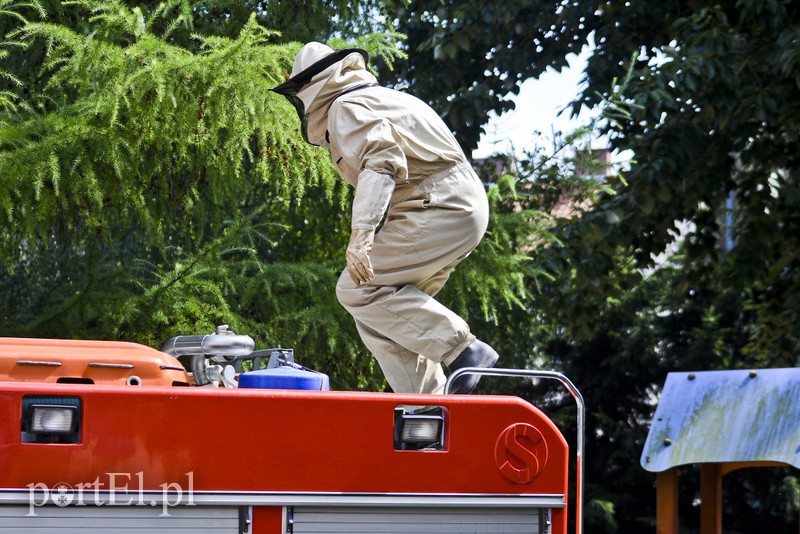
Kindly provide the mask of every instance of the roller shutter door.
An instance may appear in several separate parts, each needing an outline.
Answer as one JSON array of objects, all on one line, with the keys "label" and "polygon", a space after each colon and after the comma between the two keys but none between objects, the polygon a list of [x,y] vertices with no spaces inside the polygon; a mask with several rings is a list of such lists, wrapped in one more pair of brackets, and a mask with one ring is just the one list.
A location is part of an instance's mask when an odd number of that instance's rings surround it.
[{"label": "roller shutter door", "polygon": [[[164,511],[161,506],[46,506],[30,508],[26,505],[15,505],[11,506],[0,506],[0,533],[5,534],[90,534],[94,533],[145,534],[240,534],[240,516],[238,507],[182,506],[171,507],[167,509],[169,516],[160,516]],[[31,510],[36,516],[30,516]]]},{"label": "roller shutter door", "polygon": [[290,534],[436,534],[441,533],[480,534],[549,534],[549,510],[542,508],[518,508],[408,507],[294,507],[290,514]]}]

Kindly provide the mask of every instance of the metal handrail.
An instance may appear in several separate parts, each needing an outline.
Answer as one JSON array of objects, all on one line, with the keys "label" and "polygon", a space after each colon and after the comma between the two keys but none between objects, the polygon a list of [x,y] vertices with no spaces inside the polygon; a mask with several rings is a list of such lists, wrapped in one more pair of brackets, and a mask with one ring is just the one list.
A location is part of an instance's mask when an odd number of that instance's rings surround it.
[{"label": "metal handrail", "polygon": [[576,472],[576,510],[575,514],[576,522],[576,534],[583,534],[583,509],[584,487],[584,467],[583,462],[585,435],[585,405],[583,397],[580,392],[568,377],[559,372],[519,369],[465,367],[455,371],[449,376],[445,385],[444,393],[449,394],[454,381],[462,375],[470,374],[514,377],[551,379],[559,381],[569,392],[575,400],[577,407]]}]

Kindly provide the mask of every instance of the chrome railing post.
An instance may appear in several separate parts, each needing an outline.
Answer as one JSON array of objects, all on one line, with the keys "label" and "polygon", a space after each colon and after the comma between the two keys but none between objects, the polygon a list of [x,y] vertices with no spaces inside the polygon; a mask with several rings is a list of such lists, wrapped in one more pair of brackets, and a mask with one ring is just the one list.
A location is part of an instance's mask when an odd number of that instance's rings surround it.
[{"label": "chrome railing post", "polygon": [[576,495],[575,504],[576,534],[583,534],[584,467],[583,461],[585,436],[585,405],[582,395],[569,378],[560,372],[518,369],[466,367],[455,371],[449,376],[445,385],[445,394],[449,393],[453,383],[459,376],[467,374],[477,374],[487,376],[495,376],[548,379],[557,380],[566,388],[575,400],[577,407],[576,469]]}]

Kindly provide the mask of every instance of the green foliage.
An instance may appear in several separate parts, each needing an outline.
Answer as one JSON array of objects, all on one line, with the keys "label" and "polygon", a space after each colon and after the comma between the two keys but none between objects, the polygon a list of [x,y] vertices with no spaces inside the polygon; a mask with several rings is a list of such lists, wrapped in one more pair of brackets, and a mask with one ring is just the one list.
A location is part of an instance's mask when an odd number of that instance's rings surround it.
[{"label": "green foliage", "polygon": [[[32,9],[36,11],[40,17],[46,16],[41,4],[35,1],[29,2],[21,2],[17,0],[0,0],[0,18],[9,18],[17,21],[20,23],[27,23],[25,16],[19,11],[24,11],[27,9]],[[0,110],[6,110],[17,111],[16,95],[13,91],[5,90],[0,90]],[[19,46],[19,43],[5,39],[0,38],[0,61],[6,61],[10,53],[9,47]],[[22,81],[13,73],[0,68],[0,80],[5,80],[5,83],[18,87],[22,85]]]},{"label": "green foliage", "polygon": [[[301,363],[328,372],[335,388],[385,389],[382,374],[359,340],[351,319],[336,300],[334,286],[344,263],[343,253],[349,234],[349,191],[336,176],[326,152],[302,142],[295,114],[284,98],[268,90],[286,77],[300,43],[277,44],[279,35],[258,23],[266,14],[259,11],[241,22],[233,36],[198,32],[227,13],[210,6],[178,1],[129,5],[119,1],[82,0],[57,4],[50,19],[16,17],[8,33],[18,44],[7,57],[11,71],[23,73],[22,64],[41,65],[33,78],[26,74],[0,115],[0,218],[3,224],[0,263],[2,335],[122,339],[156,346],[174,335],[209,332],[222,322],[255,338],[260,346],[294,346]],[[493,216],[491,237],[454,275],[446,298],[456,307],[496,320],[496,300],[518,306],[528,294],[519,271],[531,268],[512,235],[537,230],[525,217]],[[391,30],[350,41],[333,39],[332,46],[362,46],[386,65],[400,55],[393,43],[401,36]],[[491,193],[500,205],[506,195]]]},{"label": "green foliage", "polygon": [[684,239],[686,255],[686,284],[710,284],[729,302],[739,301],[751,328],[744,345],[738,347],[748,360],[765,365],[796,365],[800,337],[795,307],[800,289],[798,275],[800,252],[796,212],[800,107],[796,106],[799,44],[795,37],[800,19],[800,10],[790,2],[740,2],[734,5],[707,6],[685,16],[676,16],[669,30],[678,46],[663,49],[665,60],[657,66],[641,67],[627,95],[639,108],[623,126],[625,147],[634,151],[636,163],[628,174],[630,188],[600,209],[625,213],[622,223],[606,229],[612,242],[629,247],[640,268],[653,265],[652,257],[675,241],[675,221],[688,221],[690,229]]},{"label": "green foliage", "polygon": [[[120,338],[157,346],[171,335],[210,332],[219,322],[255,337],[260,346],[294,346],[302,363],[329,372],[334,388],[384,389],[386,383],[333,295],[349,230],[349,192],[336,177],[325,153],[301,142],[293,109],[269,88],[286,77],[301,42],[313,39],[369,49],[382,77],[404,83],[442,112],[466,149],[475,145],[489,110],[504,111],[522,79],[567,66],[566,58],[595,36],[584,91],[574,106],[602,104],[604,120],[528,155],[506,176],[487,173],[493,215],[485,241],[452,275],[440,298],[469,319],[475,333],[499,349],[504,367],[555,367],[571,376],[588,400],[587,529],[594,532],[650,532],[654,518],[652,478],[637,463],[659,386],[668,371],[797,364],[800,299],[799,231],[800,11],[796,2],[761,0],[706,2],[551,3],[510,0],[489,4],[472,0],[391,2],[231,2],[0,1],[0,266],[2,335]],[[797,478],[789,473],[767,486],[770,497],[758,518],[736,517],[730,527],[743,531],[796,529]],[[614,148],[633,154],[629,168],[600,182],[576,171],[587,169],[585,136],[604,132]],[[574,424],[574,406],[544,386],[521,383],[511,390],[534,400],[567,428]],[[755,477],[732,482],[744,508],[758,504]],[[485,380],[483,390],[509,392],[509,385]],[[400,33],[407,35],[406,58],[396,48]],[[549,213],[566,205],[576,208],[550,220]]]},{"label": "green foliage", "polygon": [[593,525],[592,532],[600,533],[605,532],[617,532],[617,524],[614,518],[615,511],[613,502],[609,501],[604,501],[595,499],[586,504],[586,523]]},{"label": "green foliage", "polygon": [[[257,182],[268,182],[297,196],[307,187],[322,183],[332,190],[335,178],[329,166],[321,165],[315,151],[297,140],[286,103],[268,89],[280,81],[288,52],[284,47],[266,45],[270,35],[251,20],[236,39],[200,39],[200,52],[193,54],[149,32],[149,24],[142,24],[141,14],[112,5],[84,2],[94,6],[89,21],[97,31],[85,37],[66,27],[47,23],[28,23],[13,34],[24,42],[46,40],[50,49],[43,67],[50,73],[41,94],[35,96],[35,111],[18,114],[5,124],[0,135],[1,201],[3,224],[29,239],[48,238],[53,220],[59,220],[61,234],[85,229],[100,232],[113,225],[139,224],[159,244],[165,244],[165,231],[177,212],[186,224],[203,233],[203,225],[218,225],[206,209],[196,214],[203,201],[219,205],[241,206]],[[304,172],[291,172],[285,156],[290,152]],[[242,179],[245,172],[252,175],[253,181]]]},{"label": "green foliage", "polygon": [[564,3],[523,0],[507,0],[500,2],[486,2],[474,0],[459,0],[444,2],[437,0],[412,0],[397,9],[395,27],[408,36],[409,61],[398,65],[397,73],[391,77],[413,87],[416,95],[434,104],[466,149],[476,148],[489,110],[499,113],[513,108],[514,104],[503,96],[518,92],[518,83],[527,78],[540,76],[548,67],[560,70],[567,66],[566,54],[579,51],[599,19],[595,3],[585,2]]},{"label": "green foliage", "polygon": [[[746,509],[751,517],[749,523],[739,531],[759,530],[780,532],[792,532],[797,524],[798,512],[800,508],[800,487],[796,470],[782,467],[772,467],[756,469],[746,469],[734,472],[724,478],[726,499],[723,503],[725,525],[730,524],[736,516],[741,515],[741,510]],[[734,487],[736,491],[728,491],[729,485]]]},{"label": "green foliage", "polygon": [[[300,44],[270,44],[277,34],[263,29],[251,16],[235,37],[194,35],[195,50],[174,43],[175,34],[192,28],[181,2],[162,3],[150,13],[115,2],[84,1],[59,4],[59,9],[82,8],[88,28],[16,17],[18,24],[11,34],[20,44],[9,57],[11,65],[25,63],[26,53],[38,57],[37,45],[45,43],[42,67],[35,84],[10,97],[15,105],[0,115],[0,200],[3,222],[1,277],[4,334],[35,336],[120,338],[157,346],[171,335],[209,331],[223,321],[267,344],[295,345],[311,359],[307,362],[330,370],[341,387],[372,387],[383,382],[370,358],[365,358],[349,318],[344,317],[332,292],[349,226],[339,206],[348,199],[324,153],[302,142],[291,106],[268,89],[282,81]],[[383,45],[381,38],[371,38],[368,44]]]},{"label": "green foliage", "polygon": [[[800,9],[796,2],[750,0],[707,2],[556,3],[505,1],[488,5],[470,0],[447,2],[412,1],[397,20],[398,30],[408,35],[409,61],[399,67],[397,77],[441,110],[466,147],[475,147],[487,110],[508,110],[507,94],[516,92],[520,81],[566,65],[566,57],[594,38],[583,90],[573,107],[601,105],[604,117],[588,129],[610,140],[611,148],[630,155],[628,169],[604,180],[605,191],[580,180],[567,150],[577,139],[530,154],[519,165],[518,183],[531,183],[532,209],[548,212],[562,200],[585,209],[554,222],[554,244],[527,251],[539,278],[524,281],[533,296],[524,311],[500,306],[505,321],[487,326],[504,357],[503,365],[550,367],[566,372],[581,389],[588,402],[587,500],[594,503],[586,521],[589,531],[652,532],[654,518],[652,479],[637,463],[659,388],[668,371],[797,365],[800,344],[800,262],[798,214],[800,155]],[[774,498],[765,514],[726,517],[726,528],[748,531],[797,529],[791,503]],[[567,429],[575,423],[572,403],[549,390],[523,383],[514,390],[549,408]],[[747,474],[742,481],[731,480],[732,493],[753,485]],[[765,493],[791,492],[772,482]]]},{"label": "green foliage", "polygon": [[[631,151],[634,162],[619,196],[607,198],[580,221],[565,227],[563,237],[573,241],[543,261],[555,271],[577,269],[574,304],[588,303],[574,318],[577,324],[591,325],[593,305],[586,295],[618,297],[638,283],[638,276],[627,274],[616,258],[646,269],[653,266],[653,258],[672,245],[681,225],[692,228],[684,240],[687,257],[686,285],[717,282],[723,302],[739,302],[746,312],[742,317],[751,323],[749,338],[735,349],[753,362],[769,365],[795,365],[798,352],[798,266],[797,184],[800,59],[797,3],[777,0],[765,1],[626,3],[551,3],[510,0],[489,5],[471,0],[444,3],[424,0],[410,2],[396,18],[398,29],[408,35],[409,61],[399,66],[396,80],[413,84],[415,92],[435,104],[467,148],[475,146],[488,109],[502,112],[513,105],[503,97],[517,91],[520,81],[566,65],[566,56],[580,50],[593,32],[594,49],[586,71],[586,88],[574,107],[605,103],[609,123],[603,127],[616,149]],[[726,225],[736,244],[729,251],[719,248],[724,204],[731,197],[736,202],[732,224]],[[619,101],[626,112],[612,116],[608,104]]]},{"label": "green foliage", "polygon": [[[536,334],[522,333],[514,350],[519,365],[551,366],[569,374],[589,402],[587,476],[587,500],[613,503],[613,509],[599,507],[589,520],[589,531],[652,532],[654,494],[651,479],[637,463],[660,385],[668,371],[797,365],[800,339],[797,308],[800,285],[798,206],[800,78],[798,69],[800,10],[795,2],[741,1],[716,3],[605,4],[583,22],[595,32],[596,48],[588,63],[586,88],[577,105],[603,103],[606,121],[598,124],[615,148],[632,155],[624,174],[607,178],[608,191],[599,191],[582,214],[560,221],[553,230],[559,244],[541,248],[531,257],[553,280],[540,286],[528,317],[536,323]],[[774,497],[781,484],[769,483],[763,494],[771,496],[769,512],[726,516],[726,527],[740,531],[783,531],[797,527],[791,503]],[[563,177],[570,165],[558,161],[538,193],[544,204],[581,185]],[[429,42],[445,46],[456,30],[450,26],[467,5],[481,11],[475,2],[443,6],[434,21],[442,33],[428,34]],[[530,32],[553,30],[548,38],[555,48],[539,49],[543,61],[570,53],[570,32],[551,27],[548,13],[543,6],[543,23]],[[574,409],[551,393],[543,396],[533,387],[519,387],[520,393],[544,399],[567,428],[574,420]],[[580,2],[560,5],[563,20],[573,20],[595,6]],[[477,37],[463,54],[482,59],[491,40]],[[730,493],[751,491],[756,475],[730,480]],[[498,63],[498,71],[512,81],[519,70]],[[521,165],[521,171],[536,176],[537,164]],[[420,72],[436,64],[423,54]],[[453,79],[448,87],[469,86],[465,78]],[[451,76],[463,58],[457,52]],[[754,496],[743,508],[764,500]],[[474,100],[497,96],[485,91]],[[473,99],[467,92],[450,99]],[[483,35],[473,28],[470,37]]]}]

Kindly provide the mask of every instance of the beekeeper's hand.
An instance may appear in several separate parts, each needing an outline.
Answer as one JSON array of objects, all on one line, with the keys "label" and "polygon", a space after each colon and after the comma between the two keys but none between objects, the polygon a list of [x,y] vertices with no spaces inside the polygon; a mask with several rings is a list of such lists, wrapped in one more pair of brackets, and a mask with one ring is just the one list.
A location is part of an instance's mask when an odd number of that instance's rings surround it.
[{"label": "beekeeper's hand", "polygon": [[347,262],[347,268],[354,282],[359,285],[370,281],[375,277],[369,255],[374,241],[375,231],[386,211],[394,188],[394,180],[390,175],[379,173],[369,169],[363,169],[359,175],[352,207],[351,235],[346,254]]},{"label": "beekeeper's hand", "polygon": [[348,271],[355,284],[360,285],[369,282],[374,278],[374,273],[369,256],[374,240],[374,230],[370,228],[356,228],[352,230],[349,244],[346,252],[347,266]]}]

